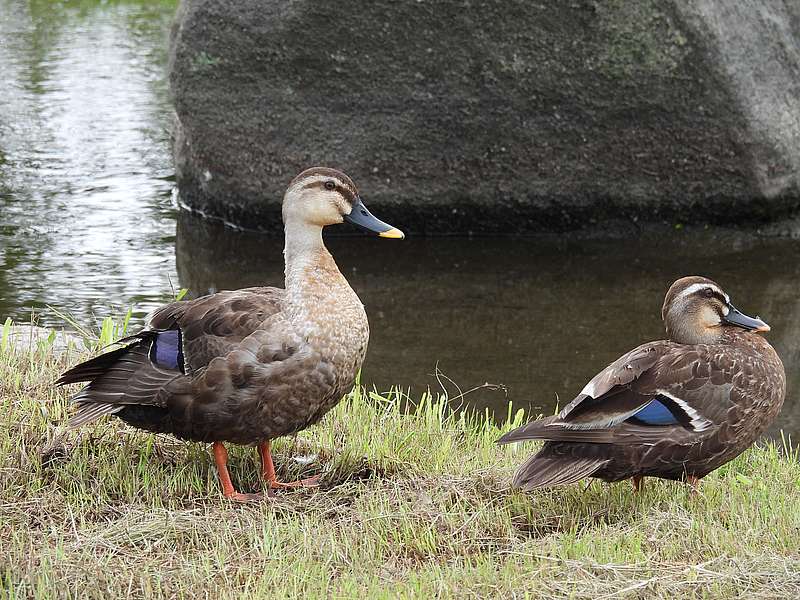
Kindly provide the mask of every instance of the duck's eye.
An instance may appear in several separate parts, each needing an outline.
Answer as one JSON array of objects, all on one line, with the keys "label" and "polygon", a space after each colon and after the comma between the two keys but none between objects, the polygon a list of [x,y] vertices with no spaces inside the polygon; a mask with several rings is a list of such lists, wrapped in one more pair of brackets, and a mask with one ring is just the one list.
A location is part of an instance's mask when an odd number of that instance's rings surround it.
[{"label": "duck's eye", "polygon": [[324,184],[325,189],[331,191],[333,191],[336,187],[336,185],[334,181],[327,180]]},{"label": "duck's eye", "polygon": [[708,288],[703,291],[703,295],[707,298],[711,299],[714,295],[714,293],[712,289]]}]

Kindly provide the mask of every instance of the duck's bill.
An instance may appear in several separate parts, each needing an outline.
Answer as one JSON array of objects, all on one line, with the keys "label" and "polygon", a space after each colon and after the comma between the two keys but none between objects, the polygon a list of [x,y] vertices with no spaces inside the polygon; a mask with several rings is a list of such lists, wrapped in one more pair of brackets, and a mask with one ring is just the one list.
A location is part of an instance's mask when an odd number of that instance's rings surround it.
[{"label": "duck's bill", "polygon": [[731,305],[728,315],[723,317],[723,321],[729,324],[743,328],[755,332],[766,332],[770,331],[770,326],[758,317],[751,317],[742,313]]},{"label": "duck's bill", "polygon": [[356,198],[349,215],[344,216],[345,221],[349,222],[363,230],[377,235],[381,237],[393,239],[403,239],[404,235],[402,231],[376,218],[365,206],[360,198]]}]

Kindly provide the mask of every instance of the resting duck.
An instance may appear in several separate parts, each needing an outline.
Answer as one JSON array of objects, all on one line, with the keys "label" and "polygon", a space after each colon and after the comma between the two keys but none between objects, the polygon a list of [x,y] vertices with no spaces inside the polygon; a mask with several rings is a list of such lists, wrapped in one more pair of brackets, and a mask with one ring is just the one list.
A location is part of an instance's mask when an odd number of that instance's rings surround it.
[{"label": "resting duck", "polygon": [[111,414],[136,427],[153,432],[170,433],[181,439],[211,443],[225,497],[245,501],[262,497],[235,491],[228,472],[225,442],[258,446],[267,488],[316,484],[315,478],[286,484],[277,480],[270,451],[270,440],[295,433],[319,421],[352,387],[365,356],[369,334],[368,321],[362,304],[343,276],[323,243],[322,228],[345,221],[385,238],[404,238],[402,232],[374,217],[364,205],[351,178],[335,169],[316,167],[302,172],[290,184],[282,201],[285,232],[285,289],[262,287],[220,292],[193,300],[175,302],[154,311],[141,331],[121,341],[124,346],[78,365],[63,374],[57,383],[91,382],[72,399],[79,405],[69,424],[74,428]]},{"label": "resting duck", "polygon": [[783,364],[770,344],[757,333],[769,331],[769,326],[761,320],[744,315],[731,304],[729,296],[713,281],[697,276],[681,278],[670,287],[661,312],[669,339],[647,343],[625,354],[594,377],[574,400],[556,415],[531,422],[501,437],[499,444],[535,439],[547,440],[540,451],[521,466],[514,478],[514,485],[525,490],[569,484],[588,476],[611,482],[631,478],[637,492],[644,476],[687,481],[695,491],[701,478],[737,456],[755,442],[777,415],[784,401],[786,381]]}]

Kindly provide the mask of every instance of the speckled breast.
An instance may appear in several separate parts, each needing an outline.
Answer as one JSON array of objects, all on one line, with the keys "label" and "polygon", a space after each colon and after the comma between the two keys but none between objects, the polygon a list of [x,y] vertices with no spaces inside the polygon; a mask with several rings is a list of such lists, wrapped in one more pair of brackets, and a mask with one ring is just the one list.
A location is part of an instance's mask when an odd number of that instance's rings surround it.
[{"label": "speckled breast", "polygon": [[261,390],[253,412],[254,427],[248,433],[248,443],[255,442],[252,438],[269,439],[295,433],[317,422],[351,390],[366,355],[369,333],[367,317],[360,300],[349,287],[316,295],[313,310],[305,314],[296,330],[298,335],[305,343],[298,352],[293,364]]}]

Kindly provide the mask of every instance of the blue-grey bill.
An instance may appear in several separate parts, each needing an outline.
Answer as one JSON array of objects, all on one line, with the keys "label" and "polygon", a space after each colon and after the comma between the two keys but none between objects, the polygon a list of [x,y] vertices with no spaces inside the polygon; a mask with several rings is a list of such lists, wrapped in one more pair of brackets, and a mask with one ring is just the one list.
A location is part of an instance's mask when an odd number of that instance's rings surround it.
[{"label": "blue-grey bill", "polygon": [[378,219],[368,210],[358,196],[353,204],[350,214],[344,216],[345,221],[349,222],[363,230],[377,235],[381,237],[393,239],[403,239],[404,235],[402,231]]},{"label": "blue-grey bill", "polygon": [[751,331],[762,332],[770,331],[770,326],[758,317],[751,317],[744,314],[734,307],[730,305],[730,312],[722,318],[726,323],[740,327]]}]

